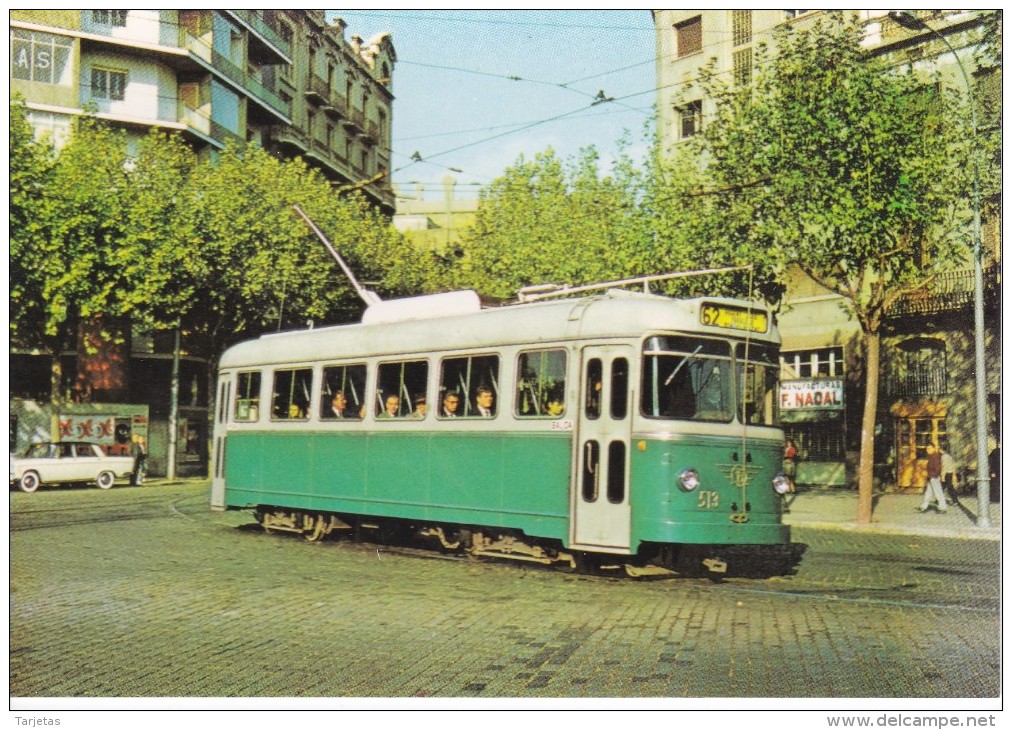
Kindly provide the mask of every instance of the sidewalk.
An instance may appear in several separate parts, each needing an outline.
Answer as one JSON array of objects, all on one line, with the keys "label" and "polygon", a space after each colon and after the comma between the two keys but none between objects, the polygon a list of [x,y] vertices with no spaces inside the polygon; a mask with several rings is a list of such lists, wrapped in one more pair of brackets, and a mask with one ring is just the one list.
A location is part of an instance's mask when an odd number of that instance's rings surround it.
[{"label": "sidewalk", "polygon": [[937,512],[934,507],[923,513],[917,512],[924,495],[887,493],[874,496],[872,523],[860,525],[857,521],[857,491],[849,489],[817,489],[798,492],[784,515],[784,522],[792,526],[880,533],[921,535],[968,539],[999,540],[1001,536],[1001,504],[989,503],[990,528],[977,527],[978,502],[976,495],[960,497],[960,504],[950,504],[945,514]]}]

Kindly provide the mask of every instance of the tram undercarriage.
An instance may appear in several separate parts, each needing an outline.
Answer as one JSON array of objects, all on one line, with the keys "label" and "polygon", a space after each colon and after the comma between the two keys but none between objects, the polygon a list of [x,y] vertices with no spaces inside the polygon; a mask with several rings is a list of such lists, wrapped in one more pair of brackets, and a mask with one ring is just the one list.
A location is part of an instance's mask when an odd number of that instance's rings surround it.
[{"label": "tram undercarriage", "polygon": [[601,574],[623,573],[634,578],[665,577],[721,577],[727,575],[779,575],[789,570],[791,550],[768,546],[644,545],[637,555],[617,555],[566,549],[557,541],[533,538],[519,531],[502,528],[440,524],[419,524],[399,519],[312,512],[260,505],[253,513],[266,532],[284,532],[298,535],[310,542],[318,542],[336,534],[352,540],[410,547],[434,548],[444,553],[511,560],[557,567],[570,572]]}]

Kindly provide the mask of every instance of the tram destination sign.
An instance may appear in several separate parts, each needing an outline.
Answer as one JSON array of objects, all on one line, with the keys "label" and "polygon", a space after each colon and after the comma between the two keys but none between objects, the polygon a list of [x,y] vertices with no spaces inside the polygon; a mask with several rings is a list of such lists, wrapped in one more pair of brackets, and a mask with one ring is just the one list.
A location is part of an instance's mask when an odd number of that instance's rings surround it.
[{"label": "tram destination sign", "polygon": [[752,309],[713,303],[704,303],[700,310],[700,324],[729,329],[745,330],[764,334],[769,328],[768,313],[760,309]]}]

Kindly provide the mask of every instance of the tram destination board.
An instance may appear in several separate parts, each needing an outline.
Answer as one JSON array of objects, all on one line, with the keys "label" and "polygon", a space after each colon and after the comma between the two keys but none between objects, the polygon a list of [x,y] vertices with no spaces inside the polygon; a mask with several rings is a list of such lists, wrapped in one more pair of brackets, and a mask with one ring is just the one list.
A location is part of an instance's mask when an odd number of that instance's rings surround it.
[{"label": "tram destination board", "polygon": [[764,310],[737,307],[713,303],[706,303],[700,309],[700,324],[728,329],[735,329],[763,333],[767,332],[769,324],[768,315]]}]

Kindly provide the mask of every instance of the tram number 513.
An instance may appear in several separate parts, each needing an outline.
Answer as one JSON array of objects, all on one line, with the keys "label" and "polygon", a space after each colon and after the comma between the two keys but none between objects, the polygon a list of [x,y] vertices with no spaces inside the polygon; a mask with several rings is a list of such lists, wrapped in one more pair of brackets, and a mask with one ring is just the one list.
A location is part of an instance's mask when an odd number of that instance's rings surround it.
[{"label": "tram number 513", "polygon": [[698,499],[697,506],[701,509],[715,509],[719,508],[719,493],[715,491],[702,491],[698,493]]}]

